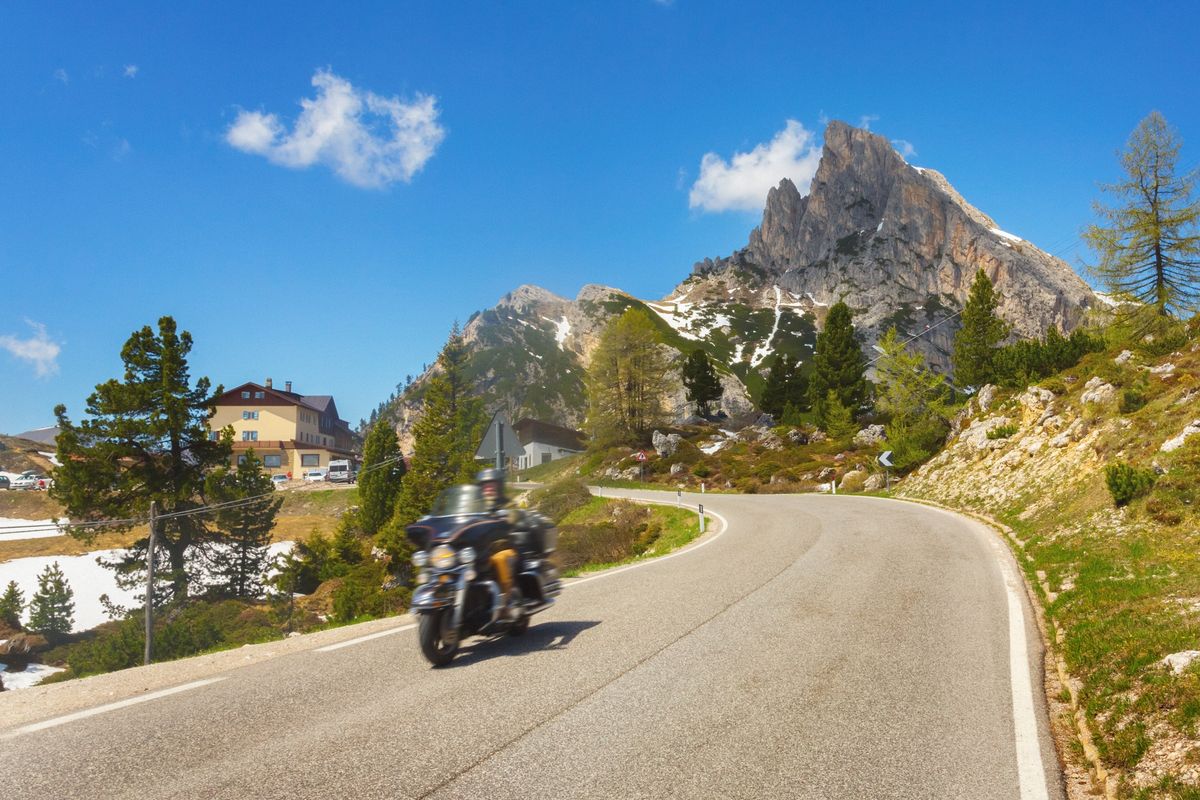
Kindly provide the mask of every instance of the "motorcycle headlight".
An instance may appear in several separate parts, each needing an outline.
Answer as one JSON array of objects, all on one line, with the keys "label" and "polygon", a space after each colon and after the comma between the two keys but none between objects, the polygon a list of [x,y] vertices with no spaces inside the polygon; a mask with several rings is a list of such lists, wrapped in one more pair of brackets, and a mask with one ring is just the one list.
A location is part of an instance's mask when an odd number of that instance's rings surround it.
[{"label": "motorcycle headlight", "polygon": [[414,552],[411,560],[413,565],[420,568],[427,566],[429,562],[429,555],[427,551],[421,550]]},{"label": "motorcycle headlight", "polygon": [[431,581],[431,574],[426,570],[421,570],[417,575],[416,582],[418,586],[426,584]]},{"label": "motorcycle headlight", "polygon": [[458,552],[458,560],[460,564],[465,565],[473,564],[477,555],[472,547],[465,547]]},{"label": "motorcycle headlight", "polygon": [[456,563],[456,558],[457,554],[453,548],[447,545],[438,545],[432,552],[430,558],[430,562],[435,569],[444,570],[452,569]]}]

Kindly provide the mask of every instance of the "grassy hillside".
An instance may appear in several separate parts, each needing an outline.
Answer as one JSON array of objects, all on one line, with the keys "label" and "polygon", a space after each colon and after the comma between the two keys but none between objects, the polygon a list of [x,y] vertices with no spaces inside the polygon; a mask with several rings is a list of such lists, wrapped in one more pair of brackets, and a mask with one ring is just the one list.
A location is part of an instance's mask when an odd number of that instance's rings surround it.
[{"label": "grassy hillside", "polygon": [[[1074,696],[1096,741],[1099,756],[1122,797],[1155,798],[1200,797],[1200,663],[1182,655],[1178,671],[1163,662],[1170,655],[1200,649],[1200,434],[1179,448],[1162,447],[1200,417],[1200,344],[1194,339],[1170,353],[1111,351],[1089,355],[1079,365],[1026,390],[1000,392],[985,409],[974,400],[959,432],[943,452],[906,480],[900,494],[987,513],[1010,526],[1019,541],[1022,564],[1042,597],[1049,623],[1062,633],[1057,647],[1077,685]],[[1116,504],[1107,476],[1123,463],[1127,478],[1117,484],[1133,490],[1128,503]]]},{"label": "grassy hillside", "polygon": [[44,474],[48,473],[52,466],[48,458],[39,453],[44,452],[54,452],[54,446],[23,439],[8,436],[0,435],[0,471],[19,473],[29,470],[36,470]]}]

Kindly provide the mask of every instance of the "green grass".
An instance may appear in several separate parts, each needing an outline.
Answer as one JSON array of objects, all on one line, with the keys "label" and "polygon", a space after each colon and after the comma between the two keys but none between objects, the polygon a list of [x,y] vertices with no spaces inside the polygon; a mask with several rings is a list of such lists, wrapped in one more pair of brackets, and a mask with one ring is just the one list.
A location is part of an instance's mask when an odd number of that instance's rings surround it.
[{"label": "green grass", "polygon": [[555,460],[548,463],[534,466],[517,472],[517,479],[522,482],[535,482],[546,483],[572,473],[579,468],[584,458],[583,453]]},{"label": "green grass", "polygon": [[[638,508],[646,512],[650,523],[655,524],[660,528],[652,543],[641,553],[629,551],[622,557],[603,560],[590,560],[581,565],[563,570],[564,577],[574,577],[665,555],[692,542],[699,534],[698,514],[691,509],[656,505],[645,505]],[[568,530],[584,530],[597,528],[610,518],[615,507],[633,505],[626,501],[621,501],[608,498],[594,498],[589,503],[566,516],[560,526]]]}]

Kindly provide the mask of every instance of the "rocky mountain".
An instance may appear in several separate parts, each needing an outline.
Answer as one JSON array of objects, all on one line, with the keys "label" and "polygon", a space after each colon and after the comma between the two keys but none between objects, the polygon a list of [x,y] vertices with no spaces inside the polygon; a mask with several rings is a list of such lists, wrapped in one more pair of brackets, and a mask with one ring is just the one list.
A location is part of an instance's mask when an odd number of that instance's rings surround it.
[{"label": "rocky mountain", "polygon": [[[1000,297],[1000,312],[1019,337],[1041,336],[1052,325],[1066,332],[1080,324],[1099,299],[1068,265],[998,227],[992,219],[968,203],[939,172],[909,165],[884,137],[834,121],[826,128],[822,158],[807,197],[787,178],[769,191],[761,224],[751,232],[747,246],[729,256],[697,262],[688,278],[663,300],[642,300],[608,286],[588,285],[572,301],[535,286],[521,286],[469,320],[464,333],[476,352],[473,367],[490,408],[506,408],[514,417],[531,416],[564,425],[581,425],[585,407],[584,374],[599,333],[608,320],[630,307],[643,307],[658,325],[665,346],[681,354],[700,346],[713,358],[726,386],[724,409],[732,415],[751,410],[772,354],[787,353],[807,362],[827,307],[842,298],[854,309],[866,348],[892,324],[905,334],[923,334],[915,343],[933,364],[946,370],[957,319],[977,270],[982,268],[995,283]],[[422,379],[388,412],[404,435],[419,411]],[[682,391],[671,401],[678,416],[687,415]]]}]

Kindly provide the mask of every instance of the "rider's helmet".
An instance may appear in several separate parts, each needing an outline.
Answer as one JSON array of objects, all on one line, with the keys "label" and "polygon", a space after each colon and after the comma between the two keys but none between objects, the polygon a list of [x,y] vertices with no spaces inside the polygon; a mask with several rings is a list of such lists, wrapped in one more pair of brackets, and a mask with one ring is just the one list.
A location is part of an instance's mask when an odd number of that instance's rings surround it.
[{"label": "rider's helmet", "polygon": [[476,477],[476,482],[479,486],[483,497],[490,510],[494,510],[503,506],[505,499],[504,493],[505,489],[505,478],[503,470],[495,468],[481,470]]}]

